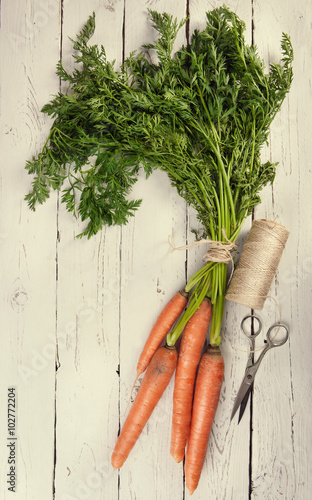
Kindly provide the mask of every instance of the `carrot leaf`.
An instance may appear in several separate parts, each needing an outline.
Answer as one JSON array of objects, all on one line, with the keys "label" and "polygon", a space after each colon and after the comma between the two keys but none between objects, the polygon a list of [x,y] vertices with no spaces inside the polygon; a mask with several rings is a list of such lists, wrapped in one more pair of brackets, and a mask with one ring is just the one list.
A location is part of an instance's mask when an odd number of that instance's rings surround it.
[{"label": "carrot leaf", "polygon": [[[205,28],[192,32],[189,42],[174,52],[178,32],[185,24],[185,18],[180,22],[168,14],[149,10],[152,26],[157,34],[156,41],[142,46],[142,50],[130,53],[119,69],[115,69],[114,62],[108,62],[103,46],[91,45],[89,41],[95,29],[95,14],[91,15],[73,43],[75,67],[71,74],[66,71],[61,60],[57,65],[57,75],[68,85],[65,92],[59,92],[42,110],[54,120],[49,136],[40,153],[26,164],[26,169],[34,178],[31,192],[25,197],[31,210],[48,199],[50,189],[63,191],[62,199],[67,209],[87,223],[81,235],[90,237],[98,232],[104,225],[125,224],[140,205],[140,200],[129,200],[131,189],[141,171],[148,175],[156,168],[164,170],[181,197],[196,210],[205,237],[215,240],[235,240],[245,219],[260,201],[260,190],[274,180],[277,163],[261,162],[261,148],[268,142],[270,126],[290,89],[293,77],[292,65],[293,50],[289,36],[283,33],[281,43],[281,63],[272,62],[267,70],[254,45],[248,45],[244,40],[245,23],[233,12],[224,6],[207,12]],[[222,265],[209,270],[209,294],[217,312],[211,323],[217,325],[213,337],[217,342],[224,303],[226,274]],[[195,296],[193,304],[199,303]]]}]

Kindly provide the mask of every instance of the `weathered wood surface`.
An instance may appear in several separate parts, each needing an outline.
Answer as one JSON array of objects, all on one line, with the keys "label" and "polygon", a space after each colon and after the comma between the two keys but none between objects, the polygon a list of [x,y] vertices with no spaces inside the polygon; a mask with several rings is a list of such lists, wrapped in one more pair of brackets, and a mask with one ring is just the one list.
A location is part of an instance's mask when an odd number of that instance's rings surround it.
[{"label": "weathered wood surface", "polygon": [[[156,0],[59,0],[2,0],[0,40],[1,206],[0,229],[1,283],[1,337],[0,498],[22,500],[142,500],[187,499],[182,464],[175,464],[169,454],[172,384],[168,388],[130,457],[120,472],[111,469],[110,458],[118,430],[123,421],[135,375],[136,360],[148,332],[163,305],[201,263],[201,250],[170,253],[167,237],[172,235],[177,246],[193,239],[191,229],[197,226],[196,216],[179,198],[162,172],[154,173],[147,181],[142,177],[135,186],[135,193],[144,199],[142,206],[127,227],[106,229],[89,241],[75,239],[82,225],[66,213],[56,194],[33,214],[23,200],[31,181],[24,169],[25,161],[38,151],[45,139],[50,122],[39,110],[60,87],[54,69],[60,56],[68,68],[72,66],[70,37],[74,37],[92,10],[96,13],[97,26],[94,41],[106,46],[108,58],[119,64],[124,56],[154,36],[147,17],[147,8],[170,12],[181,19],[188,11],[190,30],[204,25],[204,13],[220,2]],[[262,154],[280,163],[274,185],[263,190],[263,202],[255,211],[255,218],[264,217],[282,222],[291,233],[270,293],[278,302],[282,318],[290,326],[291,334],[288,345],[268,355],[257,379],[251,405],[239,426],[230,417],[233,401],[245,367],[246,347],[238,326],[248,308],[227,303],[223,329],[225,339],[222,346],[226,367],[223,387],[200,485],[192,497],[196,500],[211,499],[241,500],[310,499],[312,495],[311,466],[312,432],[311,409],[311,248],[311,163],[309,154],[311,122],[311,4],[306,1],[231,0],[226,4],[247,22],[246,39],[258,45],[260,54],[267,63],[279,60],[281,31],[289,32],[295,49],[295,76],[291,92],[271,129],[270,144]],[[7,392],[12,385],[17,392],[16,493],[8,491],[8,471]],[[268,299],[261,316],[266,327],[276,320],[276,305]],[[242,245],[252,221],[247,220],[240,239]],[[180,32],[178,43],[184,43],[186,32]]]}]

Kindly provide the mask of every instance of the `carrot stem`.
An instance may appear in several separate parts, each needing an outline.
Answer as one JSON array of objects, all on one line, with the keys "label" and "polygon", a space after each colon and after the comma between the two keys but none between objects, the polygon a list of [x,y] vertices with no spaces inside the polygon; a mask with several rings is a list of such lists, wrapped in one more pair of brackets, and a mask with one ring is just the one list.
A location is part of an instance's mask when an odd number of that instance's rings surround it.
[{"label": "carrot stem", "polygon": [[211,278],[209,273],[207,273],[197,285],[192,293],[192,296],[187,308],[172,330],[167,336],[167,345],[171,346],[175,345],[176,342],[180,336],[189,320],[200,306],[200,305],[207,294],[211,284]]}]

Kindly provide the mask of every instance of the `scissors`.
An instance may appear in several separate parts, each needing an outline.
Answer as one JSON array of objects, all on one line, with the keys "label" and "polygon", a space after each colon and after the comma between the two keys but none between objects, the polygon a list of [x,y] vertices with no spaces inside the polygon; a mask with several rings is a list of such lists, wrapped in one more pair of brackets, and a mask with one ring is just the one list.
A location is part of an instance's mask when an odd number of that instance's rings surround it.
[{"label": "scissors", "polygon": [[[231,421],[240,406],[239,420],[237,421],[240,422],[247,404],[250,393],[251,393],[255,377],[261,362],[268,350],[284,345],[288,339],[289,335],[289,331],[286,325],[279,323],[273,324],[268,330],[266,336],[266,345],[257,360],[254,363],[255,339],[260,333],[262,329],[262,323],[259,317],[252,314],[244,317],[241,323],[241,329],[242,331],[249,341],[250,349],[245,374],[235,400],[231,416]],[[245,325],[250,318],[252,322],[250,333],[246,330]],[[286,331],[282,338],[276,338],[277,336],[278,329],[282,329]],[[256,320],[258,324],[258,328],[254,331],[254,320]]]}]

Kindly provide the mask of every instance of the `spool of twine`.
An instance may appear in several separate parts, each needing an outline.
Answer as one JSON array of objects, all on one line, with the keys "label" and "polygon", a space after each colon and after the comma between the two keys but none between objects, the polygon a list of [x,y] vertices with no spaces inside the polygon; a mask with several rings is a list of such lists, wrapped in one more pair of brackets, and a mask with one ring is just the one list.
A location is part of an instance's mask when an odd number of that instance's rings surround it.
[{"label": "spool of twine", "polygon": [[253,221],[253,223],[245,244],[237,267],[234,272],[233,276],[226,295],[226,299],[247,306],[252,309],[261,310],[268,296],[268,292],[277,269],[290,232],[282,225],[276,222],[263,219]]}]

